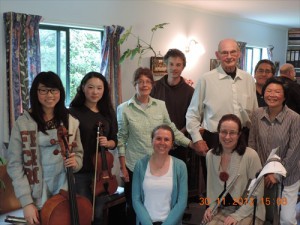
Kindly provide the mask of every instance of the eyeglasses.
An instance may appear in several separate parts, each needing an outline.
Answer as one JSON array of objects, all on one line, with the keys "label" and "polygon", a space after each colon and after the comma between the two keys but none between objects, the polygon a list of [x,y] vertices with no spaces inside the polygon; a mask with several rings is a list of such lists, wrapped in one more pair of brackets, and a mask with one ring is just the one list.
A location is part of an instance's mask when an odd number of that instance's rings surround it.
[{"label": "eyeglasses", "polygon": [[262,69],[258,69],[257,72],[261,74],[266,73],[264,74],[268,74],[272,73],[272,71],[267,69],[266,70]]},{"label": "eyeglasses", "polygon": [[61,92],[60,91],[60,90],[56,88],[51,88],[53,89],[38,89],[39,94],[42,95],[47,95],[50,91],[51,94],[55,95]]},{"label": "eyeglasses", "polygon": [[148,80],[144,81],[142,80],[138,80],[137,83],[139,85],[151,85],[152,83],[152,81]]},{"label": "eyeglasses", "polygon": [[220,130],[220,132],[219,132],[221,136],[226,137],[228,135],[231,137],[233,137],[239,134],[239,132],[238,131],[234,131]]},{"label": "eyeglasses", "polygon": [[233,50],[231,51],[222,51],[219,53],[223,56],[228,56],[230,54],[232,56],[236,56],[238,52],[236,51],[238,50]]}]

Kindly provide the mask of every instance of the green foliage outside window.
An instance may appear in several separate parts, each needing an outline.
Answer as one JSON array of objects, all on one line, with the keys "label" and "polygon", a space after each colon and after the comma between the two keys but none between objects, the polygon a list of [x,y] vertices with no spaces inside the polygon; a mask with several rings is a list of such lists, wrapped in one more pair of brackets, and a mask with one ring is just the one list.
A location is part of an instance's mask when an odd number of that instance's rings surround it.
[{"label": "green foliage outside window", "polygon": [[77,29],[65,27],[47,26],[41,26],[40,29],[41,57],[41,67],[42,71],[52,71],[56,73],[60,76],[66,90],[66,104],[68,105],[75,96],[77,91],[77,88],[83,76],[87,73],[93,71],[100,72],[101,43],[102,35],[102,31],[98,30]]}]

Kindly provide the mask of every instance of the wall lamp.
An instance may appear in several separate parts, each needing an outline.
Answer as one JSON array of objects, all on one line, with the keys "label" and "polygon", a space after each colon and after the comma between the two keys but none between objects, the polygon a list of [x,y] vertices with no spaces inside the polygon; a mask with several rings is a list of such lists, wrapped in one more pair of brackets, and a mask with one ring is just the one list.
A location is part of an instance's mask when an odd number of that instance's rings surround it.
[{"label": "wall lamp", "polygon": [[195,40],[193,39],[191,39],[186,46],[185,51],[186,53],[190,52],[191,48],[197,44],[199,43]]}]

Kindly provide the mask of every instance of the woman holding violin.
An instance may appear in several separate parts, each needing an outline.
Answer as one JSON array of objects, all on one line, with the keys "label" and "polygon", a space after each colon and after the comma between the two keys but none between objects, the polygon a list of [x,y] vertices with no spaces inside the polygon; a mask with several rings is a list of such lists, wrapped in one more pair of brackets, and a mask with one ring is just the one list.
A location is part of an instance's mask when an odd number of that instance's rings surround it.
[{"label": "woman holding violin", "polygon": [[[39,211],[51,197],[59,193],[61,189],[68,190],[68,184],[66,172],[66,167],[71,169],[76,172],[82,167],[82,163],[83,151],[79,131],[79,121],[70,116],[64,104],[65,98],[65,92],[61,81],[58,75],[52,72],[41,72],[34,78],[30,91],[30,103],[31,107],[28,112],[26,111],[17,119],[12,130],[8,151],[8,160],[7,169],[13,183],[15,193],[23,208],[24,217],[29,225],[41,223]],[[62,125],[73,135],[69,137],[69,141],[77,144],[72,148],[72,152],[67,158],[58,153],[61,148],[58,142],[58,135],[57,130]]]},{"label": "woman holding violin", "polygon": [[[105,202],[109,200],[106,189],[104,187],[104,192],[95,194],[93,186],[93,182],[95,175],[95,170],[102,170],[104,164],[107,170],[112,169],[113,156],[105,149],[115,149],[117,142],[117,131],[118,131],[115,111],[112,106],[108,83],[103,75],[97,72],[88,72],[83,78],[77,90],[77,93],[70,105],[70,111],[80,122],[81,139],[83,146],[84,152],[83,167],[79,172],[75,174],[77,193],[87,197],[94,203],[94,219],[93,224],[98,225],[102,223],[102,213]],[[97,176],[96,186],[103,186],[103,182],[109,188],[117,184],[115,176],[109,178],[114,178],[115,180],[111,182],[107,182],[100,177]],[[99,151],[99,158],[97,155],[97,162],[103,165],[95,167],[95,155],[98,149]],[[101,149],[107,153],[103,156],[108,156],[106,162],[100,153]],[[104,171],[96,171],[100,175]],[[103,130],[99,134],[99,130]],[[112,174],[108,171],[109,175]]]}]

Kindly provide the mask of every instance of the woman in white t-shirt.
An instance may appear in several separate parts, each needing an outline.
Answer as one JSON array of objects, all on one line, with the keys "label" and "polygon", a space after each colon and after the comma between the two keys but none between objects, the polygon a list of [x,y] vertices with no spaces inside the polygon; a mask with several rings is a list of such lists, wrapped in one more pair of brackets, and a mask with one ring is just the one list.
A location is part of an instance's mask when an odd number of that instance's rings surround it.
[{"label": "woman in white t-shirt", "polygon": [[132,194],[132,199],[133,207],[137,216],[137,224],[148,225],[158,225],[162,224],[179,225],[181,224],[182,217],[187,204],[188,191],[187,184],[187,171],[185,163],[183,161],[169,155],[169,151],[173,147],[174,139],[174,134],[171,128],[167,125],[163,124],[155,128],[151,134],[152,140],[152,144],[154,152],[151,156],[146,156],[138,161],[135,166],[133,175]]}]

